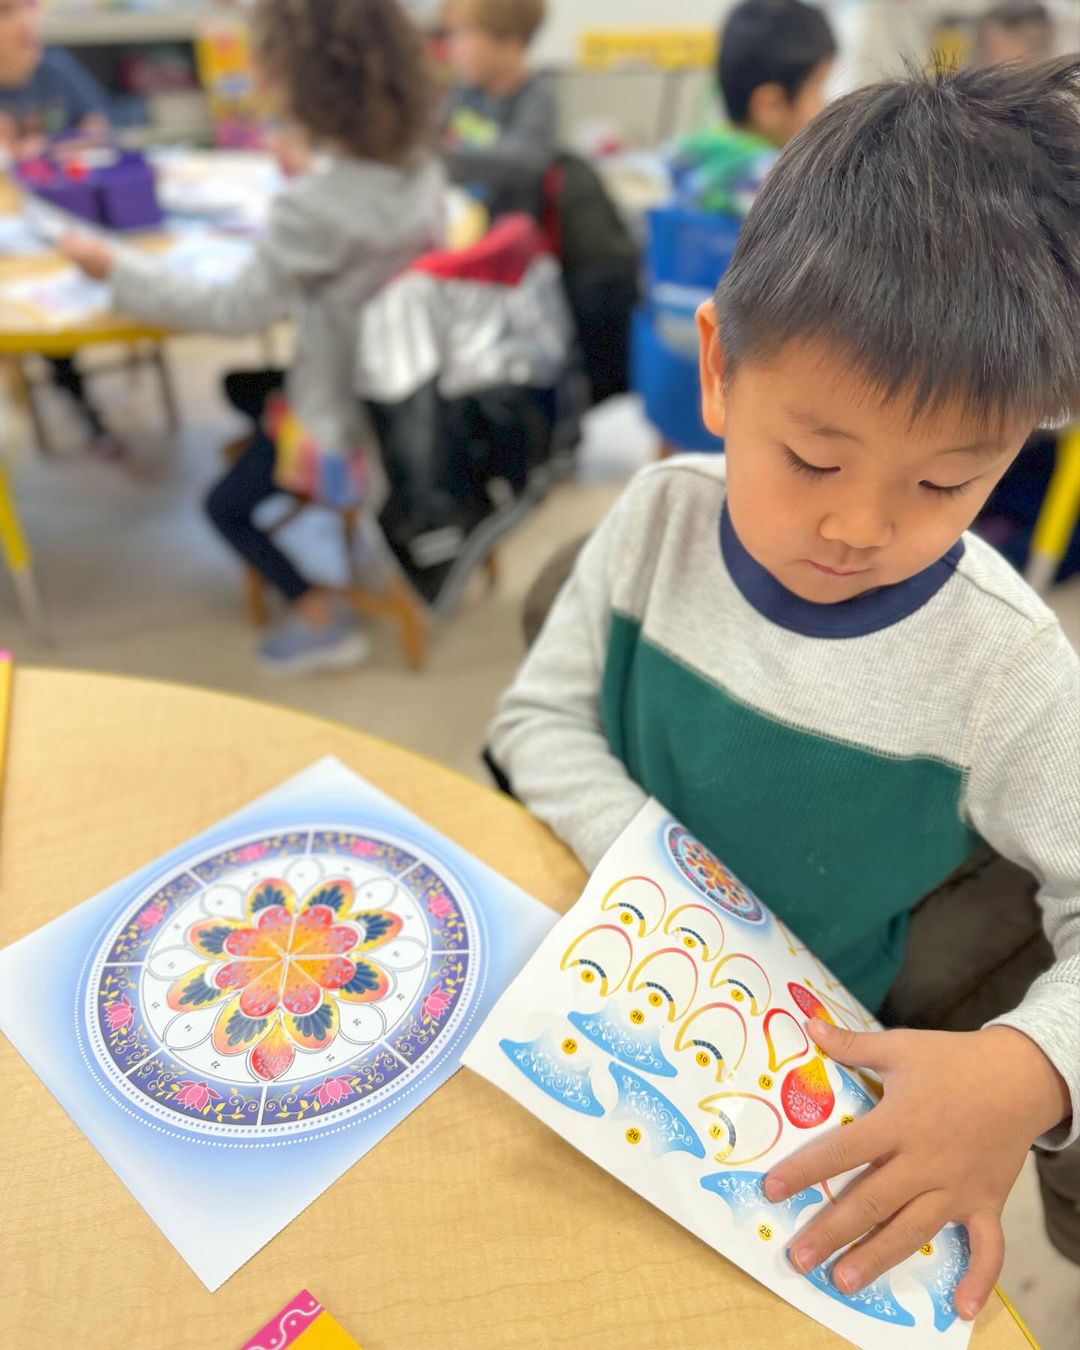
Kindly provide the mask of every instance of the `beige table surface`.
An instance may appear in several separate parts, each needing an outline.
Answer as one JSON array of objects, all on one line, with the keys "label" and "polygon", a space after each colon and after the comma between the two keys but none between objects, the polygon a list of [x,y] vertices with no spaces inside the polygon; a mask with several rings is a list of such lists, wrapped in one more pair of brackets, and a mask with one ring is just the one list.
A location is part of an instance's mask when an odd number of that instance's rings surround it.
[{"label": "beige table surface", "polygon": [[[235,1350],[301,1288],[308,1287],[367,1350],[544,1350],[548,1347],[611,1346],[623,1350],[687,1350],[698,1346],[762,1350],[821,1350],[846,1344],[777,1298],[576,1152],[489,1084],[463,1069],[212,1295],[207,1291],[7,1041],[0,1042],[0,1180],[0,1345],[6,1350]],[[341,726],[258,703],[179,686],[79,673],[18,669],[16,675],[6,782],[0,815],[0,945],[20,938],[330,752],[519,885],[562,912],[576,899],[585,877],[571,855],[518,806],[431,762]],[[974,1350],[1022,1350],[1026,1338],[996,1296],[972,1337]],[[207,1196],[208,1223],[228,1224]]]}]

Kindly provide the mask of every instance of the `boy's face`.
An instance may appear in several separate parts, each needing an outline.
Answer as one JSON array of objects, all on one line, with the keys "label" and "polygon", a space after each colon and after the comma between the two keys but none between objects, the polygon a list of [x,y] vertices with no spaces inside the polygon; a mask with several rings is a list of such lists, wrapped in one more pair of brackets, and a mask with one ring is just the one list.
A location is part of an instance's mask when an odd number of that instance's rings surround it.
[{"label": "boy's face", "polygon": [[497,84],[506,71],[516,65],[521,55],[521,47],[519,43],[496,36],[471,24],[467,20],[451,17],[446,25],[450,60],[455,72],[466,85],[482,89]]},{"label": "boy's face", "polygon": [[1051,33],[1047,26],[1037,23],[1016,24],[1011,26],[991,21],[986,24],[980,36],[978,58],[980,64],[989,65],[1017,61],[1031,62],[1049,55],[1052,46]]},{"label": "boy's face", "polygon": [[779,83],[765,84],[754,90],[748,103],[748,121],[753,130],[779,148],[784,146],[826,106],[826,86],[833,69],[832,57],[818,63],[791,98]]},{"label": "boy's face", "polygon": [[908,579],[941,558],[969,525],[1030,432],[1030,422],[1016,419],[991,429],[974,423],[959,405],[945,407],[911,421],[907,399],[881,402],[842,356],[816,344],[793,342],[781,348],[769,362],[742,365],[725,388],[712,304],[701,310],[703,406],[707,427],[725,438],[729,510],[737,535],[751,556],[792,593],[814,603],[834,603]]},{"label": "boy's face", "polygon": [[38,37],[39,7],[35,0],[0,0],[0,87],[16,88],[26,83],[37,67],[41,53]]}]

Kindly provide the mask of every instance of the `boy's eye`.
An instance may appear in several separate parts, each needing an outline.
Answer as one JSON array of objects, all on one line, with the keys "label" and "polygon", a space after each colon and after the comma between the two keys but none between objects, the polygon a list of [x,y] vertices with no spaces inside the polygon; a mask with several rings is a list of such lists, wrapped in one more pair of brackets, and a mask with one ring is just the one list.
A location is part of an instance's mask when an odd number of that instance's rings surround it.
[{"label": "boy's eye", "polygon": [[968,480],[962,483],[954,485],[940,485],[924,480],[920,482],[920,486],[929,491],[942,496],[949,497],[959,496],[971,487],[974,480]]},{"label": "boy's eye", "polygon": [[788,447],[784,446],[785,456],[791,466],[795,471],[813,477],[821,477],[839,472],[839,466],[824,467],[811,464],[804,460]]}]

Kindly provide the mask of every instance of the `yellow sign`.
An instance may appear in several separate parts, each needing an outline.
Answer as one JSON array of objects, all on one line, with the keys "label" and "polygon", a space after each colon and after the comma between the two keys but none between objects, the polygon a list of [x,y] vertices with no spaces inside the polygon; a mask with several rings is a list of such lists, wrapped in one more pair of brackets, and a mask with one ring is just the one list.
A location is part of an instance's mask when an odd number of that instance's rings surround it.
[{"label": "yellow sign", "polygon": [[643,68],[664,70],[707,69],[714,64],[716,53],[716,32],[710,29],[600,29],[584,31],[579,38],[579,64],[587,70],[607,70],[625,68]]}]

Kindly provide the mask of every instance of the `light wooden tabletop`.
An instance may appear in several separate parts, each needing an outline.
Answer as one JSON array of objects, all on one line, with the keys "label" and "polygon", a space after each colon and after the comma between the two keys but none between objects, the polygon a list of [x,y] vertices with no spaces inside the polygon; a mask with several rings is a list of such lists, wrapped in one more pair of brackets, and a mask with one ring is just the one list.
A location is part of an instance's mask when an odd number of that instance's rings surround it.
[{"label": "light wooden tabletop", "polygon": [[[0,1043],[2,1198],[0,1202],[0,1345],[17,1350],[209,1350],[236,1348],[306,1285],[367,1350],[530,1350],[598,1344],[626,1350],[681,1350],[713,1343],[753,1350],[822,1350],[847,1344],[774,1296],[576,1152],[508,1098],[468,1071],[458,1073],[215,1293],[208,1293],[102,1159],[5,1040]],[[19,670],[16,674],[7,775],[0,821],[0,944],[20,938],[330,752],[516,883],[562,912],[574,903],[584,875],[568,851],[518,806],[431,762],[338,725],[258,703],[178,686],[78,673]],[[975,1329],[973,1350],[1021,1350],[1028,1342],[997,1297]],[[208,1224],[229,1222],[207,1198]]]}]

